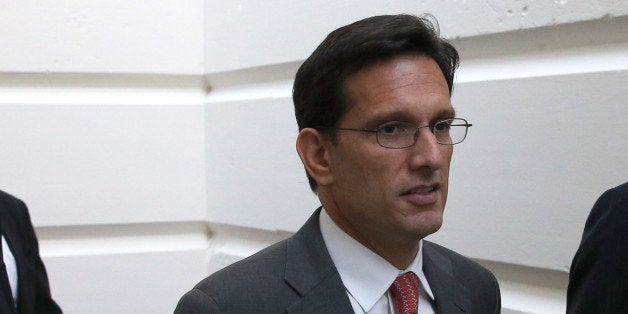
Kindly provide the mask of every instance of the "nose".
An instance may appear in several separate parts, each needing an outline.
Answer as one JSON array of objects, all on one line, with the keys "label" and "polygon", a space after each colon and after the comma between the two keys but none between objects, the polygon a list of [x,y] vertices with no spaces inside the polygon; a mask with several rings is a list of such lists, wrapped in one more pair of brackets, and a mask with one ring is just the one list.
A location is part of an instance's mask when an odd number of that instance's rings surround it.
[{"label": "nose", "polygon": [[423,168],[436,169],[443,167],[453,152],[453,146],[449,145],[444,145],[438,144],[435,136],[428,127],[419,131],[417,139],[413,146],[410,147],[411,153],[409,165],[412,169],[419,169]]}]

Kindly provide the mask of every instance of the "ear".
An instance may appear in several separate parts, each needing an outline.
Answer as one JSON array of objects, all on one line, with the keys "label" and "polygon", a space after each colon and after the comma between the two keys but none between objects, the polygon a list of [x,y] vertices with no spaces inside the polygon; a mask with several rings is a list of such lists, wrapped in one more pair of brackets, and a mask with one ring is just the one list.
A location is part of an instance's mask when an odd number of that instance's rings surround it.
[{"label": "ear", "polygon": [[304,128],[299,133],[296,144],[297,151],[304,166],[308,174],[313,177],[319,186],[330,184],[333,180],[333,176],[330,165],[330,155],[329,146],[331,144],[328,138],[317,130],[312,128]]}]

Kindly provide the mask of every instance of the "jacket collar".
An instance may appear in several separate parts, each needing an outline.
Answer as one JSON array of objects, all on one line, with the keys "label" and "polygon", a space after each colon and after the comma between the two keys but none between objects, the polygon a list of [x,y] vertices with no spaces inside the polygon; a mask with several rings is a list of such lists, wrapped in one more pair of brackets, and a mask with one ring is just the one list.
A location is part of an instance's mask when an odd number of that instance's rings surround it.
[{"label": "jacket collar", "polygon": [[327,250],[320,231],[319,218],[320,206],[301,229],[287,241],[287,249],[285,281],[301,296],[300,300],[287,309],[287,313],[354,313],[341,279]]},{"label": "jacket collar", "polygon": [[427,241],[423,241],[423,264],[424,272],[426,276],[434,295],[435,308],[437,313],[465,313],[471,303],[468,297],[470,294],[469,288],[463,285],[460,279],[455,277],[454,268],[450,259],[441,254],[434,248],[434,244]]}]

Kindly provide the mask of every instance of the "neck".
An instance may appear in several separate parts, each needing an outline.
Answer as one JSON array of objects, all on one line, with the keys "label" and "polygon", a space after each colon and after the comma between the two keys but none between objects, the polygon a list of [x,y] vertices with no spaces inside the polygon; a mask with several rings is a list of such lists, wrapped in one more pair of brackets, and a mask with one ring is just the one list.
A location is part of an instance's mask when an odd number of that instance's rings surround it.
[{"label": "neck", "polygon": [[406,269],[414,260],[420,248],[420,240],[415,236],[410,236],[406,238],[398,234],[385,235],[377,237],[368,237],[366,233],[361,232],[359,228],[351,224],[349,220],[338,211],[330,210],[324,205],[325,210],[334,223],[347,234],[370,250],[383,258],[398,269],[401,270]]}]

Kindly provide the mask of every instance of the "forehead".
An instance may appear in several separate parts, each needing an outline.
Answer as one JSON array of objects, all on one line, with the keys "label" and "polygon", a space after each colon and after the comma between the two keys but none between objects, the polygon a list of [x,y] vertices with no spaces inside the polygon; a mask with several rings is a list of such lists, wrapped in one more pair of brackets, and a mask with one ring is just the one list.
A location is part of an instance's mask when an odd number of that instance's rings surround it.
[{"label": "forehead", "polygon": [[370,65],[346,78],[344,86],[346,99],[349,107],[342,120],[367,120],[389,114],[400,115],[407,115],[408,119],[425,120],[447,116],[453,117],[454,111],[450,101],[449,88],[440,68],[434,60],[428,57],[419,55],[398,56],[398,57]]}]

